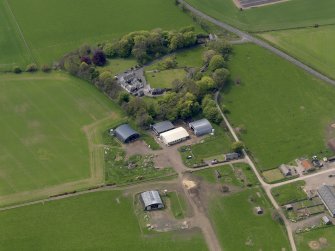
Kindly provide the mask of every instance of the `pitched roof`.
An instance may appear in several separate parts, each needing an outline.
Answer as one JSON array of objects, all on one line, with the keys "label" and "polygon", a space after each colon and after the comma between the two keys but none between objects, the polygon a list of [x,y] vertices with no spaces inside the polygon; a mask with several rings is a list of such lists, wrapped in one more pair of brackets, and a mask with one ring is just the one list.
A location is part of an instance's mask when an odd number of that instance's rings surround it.
[{"label": "pitched roof", "polygon": [[170,130],[175,128],[173,124],[169,121],[164,121],[157,123],[152,126],[153,130],[157,132],[159,134]]},{"label": "pitched roof", "polygon": [[159,191],[153,190],[149,191],[148,191],[141,193],[141,197],[145,206],[145,207],[156,204],[163,204],[163,203],[158,192]]},{"label": "pitched roof", "polygon": [[323,185],[318,189],[318,193],[321,198],[326,206],[327,206],[328,210],[332,212],[332,214],[335,214],[335,187],[333,186]]},{"label": "pitched roof", "polygon": [[306,160],[302,160],[301,163],[303,167],[303,168],[307,170],[308,169],[313,168],[313,167],[310,161]]}]

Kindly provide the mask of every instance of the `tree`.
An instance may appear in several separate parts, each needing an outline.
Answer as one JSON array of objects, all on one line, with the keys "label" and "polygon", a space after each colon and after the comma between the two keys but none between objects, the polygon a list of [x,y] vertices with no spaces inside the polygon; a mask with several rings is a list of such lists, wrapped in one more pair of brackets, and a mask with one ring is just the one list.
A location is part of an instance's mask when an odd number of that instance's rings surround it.
[{"label": "tree", "polygon": [[191,93],[187,92],[186,94],[181,96],[179,99],[177,106],[178,113],[180,117],[180,118],[185,119],[191,117],[195,115],[199,112],[200,108],[200,106],[196,99],[196,97]]},{"label": "tree", "polygon": [[118,97],[118,102],[121,106],[123,103],[128,103],[130,99],[130,96],[128,92],[123,91],[123,92],[120,93]]},{"label": "tree", "polygon": [[205,64],[208,64],[214,55],[217,55],[217,52],[213,50],[206,50],[202,55],[202,59]]},{"label": "tree", "polygon": [[222,55],[225,57],[232,51],[232,47],[230,43],[225,40],[221,39],[217,40],[211,41],[208,43],[208,47],[213,50]]},{"label": "tree", "polygon": [[162,65],[163,69],[171,69],[176,68],[177,64],[176,57],[174,56],[169,56],[171,57],[167,57],[163,60]]},{"label": "tree", "polygon": [[117,49],[115,45],[111,43],[106,43],[103,48],[103,51],[109,59],[110,58],[117,56]]},{"label": "tree", "polygon": [[223,57],[224,56],[218,55],[214,55],[211,59],[209,63],[209,70],[213,72],[218,69],[221,68],[225,67],[225,61]]},{"label": "tree", "polygon": [[51,71],[51,67],[47,64],[43,64],[41,68],[42,71],[46,73]]},{"label": "tree", "polygon": [[215,83],[215,86],[220,89],[221,88],[223,87],[226,81],[229,76],[230,73],[229,70],[228,70],[224,68],[218,68],[220,69],[216,69],[212,75],[213,79]]},{"label": "tree", "polygon": [[82,56],[80,58],[81,63],[82,62],[84,62],[89,65],[92,64],[92,61],[90,57],[86,55]]},{"label": "tree", "polygon": [[106,56],[103,51],[99,50],[96,50],[93,55],[92,60],[93,63],[97,66],[104,66],[106,63]]},{"label": "tree", "polygon": [[149,127],[153,122],[153,118],[144,110],[141,110],[137,113],[135,121],[137,125],[145,129]]},{"label": "tree", "polygon": [[86,44],[84,44],[79,48],[78,52],[80,57],[89,55],[91,52],[92,51],[90,46]]},{"label": "tree", "polygon": [[22,71],[20,67],[18,66],[14,66],[13,68],[13,72],[17,74],[21,73]]},{"label": "tree", "polygon": [[38,66],[34,63],[27,65],[26,70],[26,72],[34,72],[38,71]]},{"label": "tree", "polygon": [[200,92],[201,95],[204,95],[214,88],[215,86],[214,80],[211,77],[207,76],[203,76],[200,80],[195,83],[198,85]]},{"label": "tree", "polygon": [[231,146],[232,151],[236,152],[237,153],[242,153],[243,148],[244,150],[244,146],[243,142],[239,141],[235,142],[233,142]]}]

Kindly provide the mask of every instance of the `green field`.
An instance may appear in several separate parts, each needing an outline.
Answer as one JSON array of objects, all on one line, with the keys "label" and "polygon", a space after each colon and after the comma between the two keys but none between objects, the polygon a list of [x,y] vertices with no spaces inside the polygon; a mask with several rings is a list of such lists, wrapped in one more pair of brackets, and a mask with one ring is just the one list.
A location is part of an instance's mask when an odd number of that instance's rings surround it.
[{"label": "green field", "polygon": [[188,231],[150,234],[142,235],[139,223],[133,211],[133,207],[132,196],[125,197],[121,192],[101,192],[88,194],[72,198],[24,207],[8,211],[0,212],[0,242],[1,250],[73,250],[145,250],[158,248],[163,251],[171,250],[172,245],[174,250],[185,251],[189,250],[202,251],[207,250],[204,240],[198,231]]},{"label": "green field", "polygon": [[327,129],[334,120],[335,108],[335,91],[334,87],[314,78],[310,75],[286,61],[252,44],[234,46],[234,54],[228,65],[232,75],[232,80],[241,79],[241,84],[237,85],[232,82],[224,90],[222,100],[228,111],[228,117],[234,128],[244,124],[247,131],[240,136],[253,155],[260,169],[264,170],[273,168],[283,163],[287,163],[298,157],[316,154],[327,155],[326,138]]},{"label": "green field", "polygon": [[170,204],[170,209],[172,213],[176,219],[181,219],[185,218],[187,210],[187,206],[184,197],[180,196],[177,192],[169,192],[167,195],[168,200],[169,198]]},{"label": "green field", "polygon": [[[92,174],[96,177],[95,183],[103,181],[102,168],[103,156],[100,156],[102,149],[98,147],[93,149],[94,144],[99,144],[100,126],[119,118],[120,109],[94,87],[80,80],[61,73],[52,74],[42,74],[2,75],[0,85],[2,91],[0,97],[0,113],[2,122],[0,126],[0,139],[2,143],[0,147],[0,196],[9,195],[32,190],[48,188],[52,186],[70,182],[74,186],[78,180],[89,179]],[[52,194],[58,189],[48,191]],[[23,198],[28,200],[27,193]]]},{"label": "green field", "polygon": [[172,87],[171,83],[176,79],[181,80],[186,77],[186,71],[183,69],[171,69],[169,70],[165,70],[157,72],[147,72],[145,73],[146,79],[151,88],[170,88]]},{"label": "green field", "polygon": [[303,191],[302,187],[305,185],[305,181],[297,181],[292,183],[285,185],[273,188],[271,192],[278,203],[279,205],[283,205],[291,203],[297,201],[307,199],[307,194]]},{"label": "green field", "polygon": [[[311,251],[318,250],[327,251],[331,251],[335,249],[335,228],[333,227],[326,227],[328,228],[323,228],[300,234],[297,234],[295,237],[297,248],[300,251]],[[313,247],[315,248],[311,248],[311,246]],[[314,247],[319,247],[317,248]]]},{"label": "green field", "polygon": [[312,26],[315,24],[335,24],[335,17],[333,12],[335,8],[335,2],[332,0],[292,0],[278,4],[270,5],[258,8],[254,8],[247,10],[241,11],[234,5],[233,0],[186,0],[191,5],[213,17],[245,30],[254,31],[259,31],[300,27]]},{"label": "green field", "polygon": [[[222,197],[218,197],[210,203],[209,215],[216,231],[220,242],[225,251],[236,251],[253,250],[257,251],[262,250],[290,250],[289,245],[284,228],[271,218],[272,210],[268,201],[260,188],[254,188],[252,189],[247,189],[241,192]],[[257,215],[254,211],[254,206],[259,206],[263,208],[265,214],[261,215]]]},{"label": "green field", "polygon": [[335,42],[335,25],[331,26],[327,26],[316,28],[301,29],[264,33],[260,34],[261,37],[269,41],[290,54],[306,63],[321,72],[335,79],[335,50],[334,46]]},{"label": "green field", "polygon": [[[127,0],[100,0],[96,1],[90,0],[76,0],[72,1],[60,0],[51,0],[47,1],[39,0],[1,0],[0,21],[0,51],[5,52],[5,56],[1,56],[0,64],[24,64],[32,60],[29,56],[31,52],[38,63],[50,63],[58,59],[66,53],[76,48],[83,43],[93,43],[117,38],[126,33],[139,30],[159,28],[166,29],[176,29],[193,24],[191,17],[187,16],[175,5],[173,0],[139,0],[135,1]],[[19,26],[23,35],[19,34]]]}]

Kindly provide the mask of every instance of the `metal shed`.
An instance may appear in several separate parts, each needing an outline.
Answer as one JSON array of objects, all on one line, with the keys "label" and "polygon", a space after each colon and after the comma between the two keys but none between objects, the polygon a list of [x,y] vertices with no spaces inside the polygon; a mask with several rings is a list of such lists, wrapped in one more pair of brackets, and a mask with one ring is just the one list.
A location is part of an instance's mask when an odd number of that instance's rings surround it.
[{"label": "metal shed", "polygon": [[175,126],[169,121],[164,121],[157,123],[153,125],[152,124],[152,129],[157,135],[161,135],[159,134],[166,132],[175,128]]},{"label": "metal shed", "polygon": [[141,199],[144,205],[144,210],[149,211],[153,210],[160,209],[164,208],[164,205],[162,201],[158,191],[154,190],[152,190],[150,191],[142,192],[140,196],[141,196]]},{"label": "metal shed", "polygon": [[136,131],[131,128],[129,124],[125,124],[118,126],[114,131],[116,137],[121,141],[125,143],[128,143],[139,138],[140,135]]},{"label": "metal shed", "polygon": [[320,198],[324,204],[331,215],[333,217],[335,217],[335,186],[323,185],[317,190],[317,192]]},{"label": "metal shed", "polygon": [[213,128],[210,122],[206,119],[203,119],[189,123],[189,126],[193,131],[196,136],[200,136],[211,133],[213,129]]}]

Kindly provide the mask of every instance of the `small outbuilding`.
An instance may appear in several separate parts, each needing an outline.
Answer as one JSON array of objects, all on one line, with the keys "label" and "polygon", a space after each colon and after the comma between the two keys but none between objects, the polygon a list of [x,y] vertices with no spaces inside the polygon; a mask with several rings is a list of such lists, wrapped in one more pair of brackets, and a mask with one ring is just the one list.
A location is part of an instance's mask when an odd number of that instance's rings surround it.
[{"label": "small outbuilding", "polygon": [[161,199],[159,192],[155,190],[151,190],[151,191],[142,192],[140,196],[144,206],[144,210],[147,211],[155,210],[164,208],[164,205]]},{"label": "small outbuilding", "polygon": [[153,131],[154,131],[156,135],[160,135],[160,134],[171,130],[175,128],[175,126],[169,121],[164,121],[157,123],[151,126]]},{"label": "small outbuilding", "polygon": [[160,134],[160,137],[164,144],[168,145],[169,146],[183,141],[189,138],[189,135],[187,131],[182,127],[179,127],[172,130]]},{"label": "small outbuilding", "polygon": [[235,153],[228,153],[224,155],[225,161],[230,161],[235,160],[239,158],[239,154],[234,152]]},{"label": "small outbuilding", "polygon": [[206,119],[203,119],[189,123],[189,126],[192,130],[196,136],[200,136],[211,133],[213,130],[213,128],[210,122]]},{"label": "small outbuilding", "polygon": [[323,224],[328,225],[330,225],[332,223],[328,217],[327,216],[323,216],[322,219]]},{"label": "small outbuilding", "polygon": [[292,171],[291,170],[287,165],[283,164],[279,166],[279,169],[281,172],[285,177],[290,176],[292,175]]},{"label": "small outbuilding", "polygon": [[301,164],[303,168],[305,173],[314,171],[315,169],[315,168],[309,160],[308,160],[305,159],[301,161]]},{"label": "small outbuilding", "polygon": [[255,207],[255,212],[259,215],[263,214],[263,210],[260,206],[256,206],[258,207]]},{"label": "small outbuilding", "polygon": [[137,139],[140,137],[139,133],[132,129],[129,124],[125,124],[118,126],[114,131],[115,136],[121,141],[124,143],[128,143]]},{"label": "small outbuilding", "polygon": [[284,206],[287,211],[289,211],[293,210],[293,205],[292,204],[288,204]]}]

